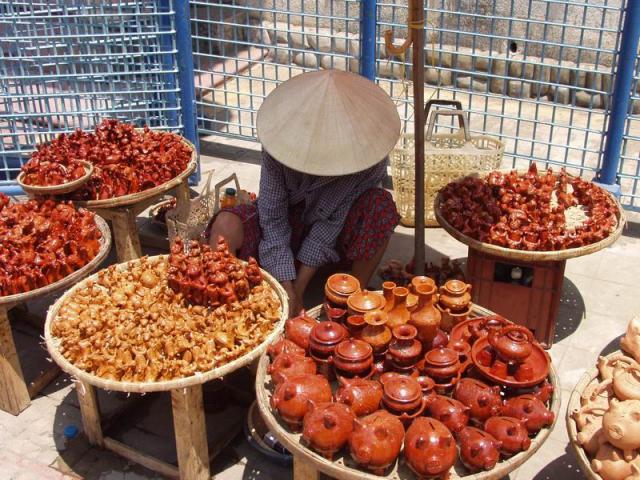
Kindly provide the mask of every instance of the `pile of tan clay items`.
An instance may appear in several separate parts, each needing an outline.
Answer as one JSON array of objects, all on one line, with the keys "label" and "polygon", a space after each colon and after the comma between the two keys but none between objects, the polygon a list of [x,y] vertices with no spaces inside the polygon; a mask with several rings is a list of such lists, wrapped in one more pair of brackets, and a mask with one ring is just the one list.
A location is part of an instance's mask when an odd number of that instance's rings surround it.
[{"label": "pile of tan clay items", "polygon": [[532,164],[528,172],[523,174],[513,171],[509,173],[493,172],[485,179],[470,177],[449,184],[441,192],[441,214],[449,224],[463,234],[482,242],[513,249],[536,251],[553,251],[586,246],[604,239],[616,228],[619,209],[611,195],[591,182],[567,175],[564,169],[555,174],[550,168],[543,174],[538,174],[536,166]]},{"label": "pile of tan clay items", "polygon": [[22,203],[9,203],[9,198],[0,193],[0,296],[19,294],[47,286],[60,280],[89,263],[99,253],[101,233],[95,222],[94,214],[84,209],[77,209],[70,203],[57,203],[52,200],[32,200]]},{"label": "pile of tan clay items", "polygon": [[[465,280],[465,274],[458,260],[451,261],[448,257],[443,257],[439,266],[431,262],[425,263],[425,276],[433,279],[439,287],[449,280]],[[389,281],[394,283],[399,286],[407,286],[413,278],[414,264],[413,259],[404,266],[400,261],[391,259],[379,267],[378,274],[383,281]]]},{"label": "pile of tan clay items", "polygon": [[469,319],[455,325],[448,334],[441,330],[441,313],[435,306],[436,287],[433,281],[425,277],[415,278],[411,285],[411,294],[418,298],[417,305],[411,312],[406,306],[409,289],[396,286],[390,308],[384,295],[360,289],[357,279],[344,273],[329,277],[325,288],[327,309],[347,309],[347,317],[320,322],[303,313],[285,323],[285,337],[267,349],[272,361],[268,369],[273,386],[271,406],[294,433],[302,430],[302,440],[312,449],[331,460],[345,448],[357,465],[378,475],[386,475],[393,469],[404,445],[403,459],[419,478],[445,478],[459,457],[468,470],[474,472],[493,469],[500,459],[510,457],[529,448],[532,436],[553,423],[554,415],[547,407],[553,388],[546,381],[550,366],[548,357],[529,331],[498,316]]},{"label": "pile of tan clay items", "polygon": [[265,282],[253,287],[246,299],[212,309],[188,304],[180,293],[176,293],[168,285],[169,264],[166,257],[144,257],[126,264],[111,266],[90,278],[66,299],[52,323],[51,330],[53,336],[60,340],[59,348],[64,357],[77,367],[96,376],[115,381],[148,382],[171,380],[209,371],[248,353],[264,341],[280,319],[281,304],[272,288]]},{"label": "pile of tan clay items", "polygon": [[579,432],[574,440],[584,451],[591,460],[591,468],[604,480],[634,480],[640,478],[640,362],[640,316],[630,322],[626,334],[620,342],[622,349],[631,356],[627,356],[621,353],[606,357],[600,357],[597,366],[600,375],[586,386],[580,398],[580,408],[572,410],[571,415]]}]

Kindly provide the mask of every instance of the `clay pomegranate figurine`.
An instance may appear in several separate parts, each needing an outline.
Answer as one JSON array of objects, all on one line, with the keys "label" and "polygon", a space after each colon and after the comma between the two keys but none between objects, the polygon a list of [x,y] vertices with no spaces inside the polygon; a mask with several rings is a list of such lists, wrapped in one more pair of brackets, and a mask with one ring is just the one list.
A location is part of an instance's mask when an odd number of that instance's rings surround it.
[{"label": "clay pomegranate figurine", "polygon": [[343,273],[339,273],[330,276],[327,280],[325,286],[325,297],[331,306],[346,309],[347,307],[347,300],[349,296],[360,291],[360,285],[358,279],[348,274]]},{"label": "clay pomegranate figurine", "polygon": [[519,419],[523,421],[529,433],[533,435],[543,428],[552,425],[555,418],[554,413],[547,409],[543,403],[536,397],[530,394],[523,394],[506,400],[502,410],[502,415]]},{"label": "clay pomegranate figurine", "polygon": [[421,414],[424,410],[426,402],[422,395],[422,389],[420,384],[415,378],[394,373],[386,373],[379,379],[383,386],[383,392],[382,403],[389,412],[397,416],[404,422],[408,422],[413,418]]},{"label": "clay pomegranate figurine", "polygon": [[333,458],[334,453],[341,449],[347,442],[353,430],[353,424],[355,417],[350,408],[346,404],[329,402],[323,403],[316,403],[309,401],[310,405],[310,409],[304,417],[302,438],[309,444],[311,448],[330,460]]},{"label": "clay pomegranate figurine", "polygon": [[304,356],[306,351],[290,340],[282,338],[268,347],[267,352],[272,360],[278,356],[282,353],[289,353]]},{"label": "clay pomegranate figurine", "polygon": [[353,431],[349,439],[349,444],[351,455],[356,462],[376,475],[383,475],[385,470],[395,462],[400,452],[405,433],[402,423],[394,416],[383,410],[379,410],[369,415],[355,420]]},{"label": "clay pomegranate figurine", "polygon": [[366,290],[362,290],[349,296],[347,302],[348,311],[349,315],[363,315],[369,312],[383,309],[386,302],[384,296],[378,293]]},{"label": "clay pomegranate figurine", "polygon": [[409,311],[407,307],[407,297],[409,294],[409,290],[404,287],[395,287],[392,292],[393,294],[393,306],[386,312],[388,317],[387,324],[390,328],[400,325],[405,324],[409,321],[411,313]]},{"label": "clay pomegranate figurine", "polygon": [[445,308],[447,308],[452,312],[458,312],[467,310],[471,301],[471,285],[467,284],[462,281],[453,279],[446,282],[440,289],[439,303]]},{"label": "clay pomegranate figurine", "polygon": [[[620,450],[607,443],[603,443],[600,447],[595,457],[591,463],[593,470],[601,476],[605,480],[624,480],[632,474],[631,463],[626,460]],[[636,459],[638,454],[634,452],[631,459]]]},{"label": "clay pomegranate figurine", "polygon": [[457,439],[459,444],[461,460],[470,471],[474,473],[483,470],[487,471],[493,469],[499,460],[500,454],[501,443],[489,434],[477,428],[471,427],[466,427],[457,433]]},{"label": "clay pomegranate figurine", "polygon": [[440,421],[454,434],[462,430],[469,423],[469,408],[457,400],[441,395],[437,395],[429,400],[428,407],[430,416]]},{"label": "clay pomegranate figurine", "polygon": [[640,400],[633,400],[619,401],[613,397],[610,403],[610,407],[603,417],[603,431],[609,443],[623,451],[625,460],[629,461],[633,458],[634,450],[640,448]]},{"label": "clay pomegranate figurine", "polygon": [[387,356],[391,365],[394,370],[403,373],[411,372],[414,368],[422,353],[422,344],[416,339],[417,331],[414,325],[406,324],[394,327],[392,334],[394,338],[389,344]]},{"label": "clay pomegranate figurine", "polygon": [[289,426],[292,431],[299,431],[304,417],[309,409],[309,399],[316,403],[325,402],[330,402],[332,398],[332,393],[330,385],[327,379],[320,375],[301,375],[289,377],[277,386],[271,399],[271,407],[276,410]]},{"label": "clay pomegranate figurine", "polygon": [[440,421],[430,418],[421,417],[415,419],[405,434],[404,455],[410,469],[420,478],[446,478],[449,471],[456,461],[457,455],[456,443],[450,431]]},{"label": "clay pomegranate figurine", "polygon": [[613,377],[613,389],[616,395],[619,400],[640,400],[640,365],[634,363],[623,370]]},{"label": "clay pomegranate figurine", "polygon": [[502,399],[500,395],[500,387],[496,386],[490,387],[481,381],[468,377],[460,379],[456,386],[453,395],[453,397],[465,405],[470,408],[469,413],[472,419],[483,422],[490,417],[499,415],[502,407]]},{"label": "clay pomegranate figurine", "polygon": [[306,351],[309,346],[309,339],[312,329],[317,323],[314,319],[306,315],[305,309],[304,311],[303,309],[297,317],[289,318],[285,323],[285,337],[295,343]]},{"label": "clay pomegranate figurine", "polygon": [[418,302],[415,308],[412,312],[409,319],[409,324],[414,325],[418,332],[418,338],[425,346],[430,347],[436,335],[441,322],[441,314],[434,306],[436,299],[436,286],[428,283],[417,284],[416,292],[418,296]]},{"label": "clay pomegranate figurine", "polygon": [[373,351],[370,345],[363,340],[355,339],[348,339],[343,341],[335,347],[333,363],[337,374],[341,376],[350,377],[366,377],[371,375],[373,371]]},{"label": "clay pomegranate figurine", "polygon": [[283,382],[288,377],[298,375],[316,375],[316,363],[310,358],[297,354],[283,353],[276,357],[275,359],[269,367],[268,372],[271,376],[273,381],[276,386]]},{"label": "clay pomegranate figurine", "polygon": [[335,398],[337,402],[343,403],[349,406],[357,417],[368,415],[378,410],[383,394],[382,386],[378,381],[357,378],[349,379],[341,377],[340,380],[341,385],[335,393]]},{"label": "clay pomegranate figurine", "polygon": [[509,417],[499,416],[495,416],[488,419],[484,425],[484,430],[491,435],[497,440],[501,442],[501,453],[507,457],[526,450],[530,447],[531,441],[528,435],[528,432],[522,421]]},{"label": "clay pomegranate figurine", "polygon": [[636,316],[628,324],[625,336],[620,340],[620,345],[623,350],[632,356],[636,361],[640,362],[640,316]]}]

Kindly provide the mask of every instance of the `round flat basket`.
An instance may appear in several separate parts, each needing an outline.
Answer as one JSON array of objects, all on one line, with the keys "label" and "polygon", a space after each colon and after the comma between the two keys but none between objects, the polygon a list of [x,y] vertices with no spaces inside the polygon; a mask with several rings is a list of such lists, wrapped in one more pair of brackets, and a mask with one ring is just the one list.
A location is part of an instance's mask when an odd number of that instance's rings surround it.
[{"label": "round flat basket", "polygon": [[111,236],[109,227],[105,220],[95,214],[95,221],[101,233],[100,248],[97,254],[91,261],[81,268],[73,272],[64,278],[56,282],[41,288],[21,293],[8,296],[0,296],[0,305],[12,305],[22,303],[32,299],[59,291],[73,285],[94,271],[99,266],[109,253],[111,245]]},{"label": "round flat basket", "polygon": [[[134,393],[166,391],[198,385],[229,374],[242,367],[247,365],[260,356],[284,328],[284,323],[288,317],[288,295],[273,276],[262,270],[263,280],[273,289],[281,304],[279,321],[275,324],[272,332],[255,348],[241,357],[206,372],[199,372],[188,377],[156,382],[128,382],[108,380],[89,373],[75,366],[64,357],[59,349],[60,340],[51,334],[51,323],[56,317],[60,308],[77,290],[85,287],[87,282],[97,280],[99,272],[87,278],[67,291],[48,311],[44,331],[47,348],[53,360],[59,365],[62,370],[76,378],[102,389]],[[139,258],[128,262],[119,264],[115,267],[120,271],[128,270],[134,262],[139,262]],[[149,261],[157,261],[167,259],[168,255],[149,257]]]},{"label": "round flat basket", "polygon": [[92,164],[85,161],[80,161],[84,166],[85,174],[79,178],[70,182],[57,185],[44,186],[28,184],[24,183],[24,172],[21,172],[16,179],[19,185],[29,196],[46,195],[60,195],[72,192],[78,189],[86,183],[90,178],[93,172],[94,168]]},{"label": "round flat basket", "polygon": [[[344,449],[336,454],[332,462],[308,448],[302,443],[301,434],[290,432],[283,421],[272,412],[270,405],[272,382],[267,370],[269,363],[269,357],[265,353],[260,360],[256,377],[256,388],[257,404],[263,418],[273,434],[291,453],[323,473],[337,479],[344,480],[378,480],[382,479],[405,480],[416,480],[417,476],[410,470],[401,456],[389,470],[386,475],[378,476],[358,467]],[[470,474],[459,460],[451,471],[449,479],[464,478],[470,480],[499,480],[523,464],[528,459],[533,456],[546,440],[553,428],[557,419],[561,402],[558,376],[551,365],[548,379],[554,388],[550,408],[554,413],[555,417],[554,422],[549,428],[544,428],[532,439],[530,448],[508,459],[498,462],[493,470]],[[492,311],[473,305],[472,316],[482,316],[491,315]],[[307,311],[308,315],[314,318],[319,318],[322,313],[322,305]]]}]

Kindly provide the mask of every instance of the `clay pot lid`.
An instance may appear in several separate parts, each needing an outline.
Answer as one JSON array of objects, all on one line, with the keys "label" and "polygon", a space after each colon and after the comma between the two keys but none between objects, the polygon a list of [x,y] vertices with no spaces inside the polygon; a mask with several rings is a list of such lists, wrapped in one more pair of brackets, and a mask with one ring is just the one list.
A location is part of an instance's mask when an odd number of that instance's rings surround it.
[{"label": "clay pot lid", "polygon": [[348,307],[360,311],[369,311],[381,309],[383,308],[386,302],[383,296],[377,293],[366,290],[352,294],[348,297],[347,302]]},{"label": "clay pot lid", "polygon": [[354,277],[348,274],[341,273],[331,275],[327,280],[326,286],[332,291],[342,295],[350,295],[356,292],[360,289],[360,285],[358,280]]},{"label": "clay pot lid", "polygon": [[453,294],[463,294],[467,289],[467,284],[459,280],[454,279],[446,282],[444,286],[445,290]]},{"label": "clay pot lid", "polygon": [[313,327],[311,335],[314,339],[321,343],[333,344],[341,341],[346,337],[348,333],[342,325],[336,322],[330,321],[322,321]]},{"label": "clay pot lid", "polygon": [[449,366],[459,361],[459,354],[455,350],[445,347],[441,347],[429,351],[424,355],[425,363],[429,365],[441,367]]},{"label": "clay pot lid", "polygon": [[422,395],[422,389],[420,383],[415,378],[403,375],[389,376],[383,383],[384,392],[387,397],[395,401],[405,403],[412,402]]},{"label": "clay pot lid", "polygon": [[367,343],[358,339],[350,339],[340,342],[335,349],[335,355],[347,360],[354,361],[365,359],[373,355],[373,348]]}]

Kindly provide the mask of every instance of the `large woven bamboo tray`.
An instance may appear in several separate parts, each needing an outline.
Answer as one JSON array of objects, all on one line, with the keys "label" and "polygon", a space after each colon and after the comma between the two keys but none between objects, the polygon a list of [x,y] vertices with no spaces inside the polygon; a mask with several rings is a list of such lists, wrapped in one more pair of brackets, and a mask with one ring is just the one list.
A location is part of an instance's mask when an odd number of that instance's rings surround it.
[{"label": "large woven bamboo tray", "polygon": [[[402,480],[417,479],[416,475],[408,468],[401,455],[388,475],[380,476],[374,475],[356,466],[349,454],[343,451],[331,461],[309,449],[301,442],[301,434],[289,432],[284,422],[272,412],[269,401],[272,393],[272,383],[267,371],[269,359],[265,353],[260,360],[258,367],[256,379],[256,389],[257,403],[263,418],[271,431],[284,446],[296,457],[325,474],[340,480],[378,480],[383,479]],[[450,479],[461,478],[469,480],[496,480],[502,478],[520,466],[540,448],[547,438],[554,427],[558,416],[561,402],[559,382],[557,374],[551,364],[548,380],[554,387],[550,408],[554,413],[555,417],[554,422],[549,428],[544,428],[533,438],[529,449],[510,458],[499,462],[493,470],[471,474],[465,474],[468,472],[459,460],[451,471]],[[474,305],[471,313],[472,317],[489,315],[493,313],[485,308]],[[307,312],[311,317],[318,318],[322,315],[322,306],[317,306]]]},{"label": "large woven bamboo tray", "polygon": [[[84,288],[87,282],[97,280],[99,272],[85,279],[66,292],[48,311],[44,331],[47,348],[53,360],[59,365],[61,369],[79,380],[103,389],[126,392],[139,393],[166,391],[194,386],[225,376],[250,363],[264,352],[269,344],[273,342],[283,329],[284,323],[288,317],[288,295],[273,276],[262,270],[263,279],[275,292],[281,304],[280,319],[275,325],[272,332],[265,338],[263,342],[250,352],[232,361],[206,372],[199,372],[191,376],[167,381],[155,382],[127,382],[108,380],[89,373],[76,367],[63,356],[59,349],[60,340],[51,334],[51,324],[63,303],[79,289]],[[116,265],[118,271],[124,271],[140,259],[138,259]],[[149,257],[149,261],[166,259],[169,255],[161,255],[153,257]]]},{"label": "large woven bamboo tray", "polygon": [[111,237],[110,230],[107,223],[99,215],[94,215],[95,221],[101,233],[100,248],[97,254],[91,261],[81,268],[73,272],[64,278],[58,281],[41,288],[22,293],[6,296],[0,296],[0,306],[14,305],[25,302],[32,299],[64,289],[74,284],[89,274],[98,267],[108,254],[111,246]]}]

